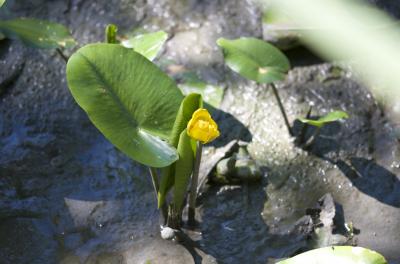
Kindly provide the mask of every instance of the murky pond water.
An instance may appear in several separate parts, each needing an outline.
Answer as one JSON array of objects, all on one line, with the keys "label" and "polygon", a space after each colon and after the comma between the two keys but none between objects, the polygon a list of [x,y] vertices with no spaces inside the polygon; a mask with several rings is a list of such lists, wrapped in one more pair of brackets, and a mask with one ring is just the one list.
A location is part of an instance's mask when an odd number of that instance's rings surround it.
[{"label": "murky pond water", "polygon": [[[219,185],[205,185],[198,208],[200,222],[196,230],[186,232],[193,242],[181,245],[159,239],[159,217],[147,169],[135,163],[118,151],[96,130],[73,100],[66,86],[63,61],[52,52],[32,50],[15,41],[1,41],[0,47],[0,258],[6,263],[144,263],[148,260],[156,263],[270,263],[308,248],[309,236],[297,229],[308,208],[312,208],[323,194],[331,193],[339,208],[344,222],[352,222],[360,232],[355,236],[356,244],[379,251],[394,263],[399,263],[400,233],[400,178],[398,125],[389,118],[389,112],[375,102],[373,96],[346,71],[339,72],[330,64],[303,65],[292,70],[286,81],[278,84],[290,121],[306,114],[311,104],[315,115],[322,115],[333,109],[346,110],[350,115],[350,120],[325,127],[314,145],[308,151],[297,147],[287,133],[271,90],[245,81],[225,68],[215,42],[218,37],[262,36],[261,13],[251,1],[86,1],[82,0],[60,1],[21,1],[10,1],[0,17],[32,16],[54,20],[68,25],[81,45],[103,39],[103,27],[111,22],[119,25],[122,32],[141,27],[151,30],[164,29],[171,35],[159,62],[167,59],[196,73],[207,82],[225,87],[225,93],[221,108],[214,113],[222,133],[222,137],[205,148],[205,159],[234,139],[247,140],[250,154],[263,169],[262,181],[229,186]],[[294,122],[295,131],[300,130],[300,124]]]}]

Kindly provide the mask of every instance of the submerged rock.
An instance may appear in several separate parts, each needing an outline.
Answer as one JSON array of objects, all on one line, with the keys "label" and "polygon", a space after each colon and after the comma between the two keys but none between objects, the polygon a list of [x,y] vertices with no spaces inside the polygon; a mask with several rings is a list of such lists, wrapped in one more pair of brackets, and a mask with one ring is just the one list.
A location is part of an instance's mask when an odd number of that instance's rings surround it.
[{"label": "submerged rock", "polygon": [[211,174],[211,181],[222,184],[234,184],[246,182],[253,182],[260,181],[262,176],[262,171],[256,163],[250,156],[245,146],[240,146],[237,153],[234,153],[229,157],[220,160],[216,166],[215,172]]}]

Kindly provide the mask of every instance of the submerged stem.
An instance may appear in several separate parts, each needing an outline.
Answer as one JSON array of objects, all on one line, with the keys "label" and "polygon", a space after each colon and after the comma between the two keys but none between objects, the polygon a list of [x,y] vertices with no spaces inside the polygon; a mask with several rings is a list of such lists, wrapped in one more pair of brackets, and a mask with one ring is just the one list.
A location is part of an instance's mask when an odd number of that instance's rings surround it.
[{"label": "submerged stem", "polygon": [[[303,123],[303,125],[298,137],[298,144],[300,145],[304,143],[305,137],[306,134],[308,129],[309,125],[308,123]],[[307,111],[306,119],[309,119],[311,115],[312,110],[312,106],[310,106],[308,113]]]},{"label": "submerged stem", "polygon": [[153,187],[157,198],[158,195],[159,187],[159,183],[157,175],[156,169],[152,167],[149,167],[149,169],[152,180]]},{"label": "submerged stem", "polygon": [[309,148],[315,141],[319,134],[321,129],[321,127],[317,127],[314,133],[313,134],[307,141],[304,145],[303,147],[305,148]]},{"label": "submerged stem", "polygon": [[201,160],[202,150],[202,144],[199,140],[197,143],[196,157],[194,166],[193,170],[193,174],[191,184],[189,200],[188,222],[189,226],[194,226],[195,224],[195,212],[197,193],[198,177],[200,164]]},{"label": "submerged stem", "polygon": [[57,48],[56,50],[57,52],[65,62],[66,63],[67,63],[69,58],[64,54],[60,48]]},{"label": "submerged stem", "polygon": [[275,97],[278,103],[278,105],[279,107],[285,122],[285,124],[287,128],[290,135],[293,136],[293,133],[291,128],[290,125],[289,121],[282,103],[281,99],[274,83],[271,83],[271,86]]},{"label": "submerged stem", "polygon": [[[149,169],[151,177],[154,190],[156,198],[156,201],[158,198],[159,186],[159,182],[157,174],[156,169],[152,167],[149,167]],[[164,223],[164,225],[167,220],[167,216],[168,210],[165,204],[166,203],[164,203],[161,208],[161,210],[164,220],[163,218]]]}]

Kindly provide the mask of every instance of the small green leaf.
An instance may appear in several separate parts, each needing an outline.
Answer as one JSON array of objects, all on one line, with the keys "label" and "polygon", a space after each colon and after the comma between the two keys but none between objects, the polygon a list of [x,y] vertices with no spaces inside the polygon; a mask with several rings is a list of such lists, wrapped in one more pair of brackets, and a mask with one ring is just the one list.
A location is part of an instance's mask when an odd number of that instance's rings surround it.
[{"label": "small green leaf", "polygon": [[346,119],[350,117],[348,115],[346,112],[342,111],[333,111],[324,116],[319,118],[320,119],[314,120],[303,118],[299,118],[299,121],[318,127],[321,127],[328,123],[337,121],[342,119]]},{"label": "small green leaf", "polygon": [[118,28],[117,26],[113,24],[110,24],[106,26],[105,33],[105,42],[107,43],[114,44],[118,43],[117,38],[116,40]]},{"label": "small green leaf", "polygon": [[167,40],[168,36],[164,31],[157,31],[159,32],[150,33],[139,35],[124,41],[123,40],[121,44],[125,47],[132,48],[137,52],[141,54],[147,58],[151,61],[157,56],[161,49],[165,41]]},{"label": "small green leaf", "polygon": [[201,94],[204,101],[205,102],[218,109],[223,98],[224,90],[223,88],[218,86],[212,85],[206,83],[202,80],[193,72],[186,72],[182,75],[183,83],[179,84],[178,86],[184,95],[187,95],[191,93],[196,93]]},{"label": "small green leaf", "polygon": [[193,170],[194,156],[192,149],[191,143],[191,139],[187,133],[186,129],[181,133],[177,150],[178,150],[179,158],[175,165],[174,189],[174,193],[173,202],[175,207],[179,212],[182,208],[182,207],[190,177]]},{"label": "small green leaf", "polygon": [[387,262],[383,256],[376,252],[365,248],[360,247],[342,246],[332,246],[330,247],[320,248],[303,253],[289,259],[284,260],[277,263],[278,264],[302,264],[307,263],[330,264],[342,263],[345,264],[387,264]]},{"label": "small green leaf", "polygon": [[4,21],[0,21],[0,32],[8,38],[12,38],[19,39],[28,45],[38,48],[48,49],[57,48],[69,48],[75,45],[76,43],[72,36],[67,28],[60,24],[42,20],[27,18],[20,18],[11,20]]},{"label": "small green leaf", "polygon": [[270,83],[276,81],[282,80],[285,78],[286,74],[290,67],[290,63],[284,54],[274,46],[264,41],[253,38],[242,38],[231,40],[221,38],[217,40],[217,44],[222,48],[226,64],[234,71],[246,78],[261,83]]},{"label": "small green leaf", "polygon": [[6,0],[0,0],[0,7],[2,7]]},{"label": "small green leaf", "polygon": [[[188,123],[192,116],[193,112],[202,107],[202,100],[201,95],[197,94],[188,94],[182,102],[175,120],[175,122],[171,133],[170,140],[169,140],[173,146],[177,148],[178,146],[182,131],[186,129]],[[176,168],[172,165],[164,169],[161,180],[160,187],[158,195],[158,206],[161,207],[165,201],[165,197],[170,189],[174,184]]]},{"label": "small green leaf", "polygon": [[183,97],[173,80],[172,80],[156,66],[140,54],[116,44],[99,43],[88,45],[78,50],[69,60],[67,66],[67,81],[72,94],[79,105],[84,109],[95,126],[118,148],[133,159],[148,166],[155,167],[166,167],[178,159],[176,149],[165,141],[169,139],[179,107]]}]

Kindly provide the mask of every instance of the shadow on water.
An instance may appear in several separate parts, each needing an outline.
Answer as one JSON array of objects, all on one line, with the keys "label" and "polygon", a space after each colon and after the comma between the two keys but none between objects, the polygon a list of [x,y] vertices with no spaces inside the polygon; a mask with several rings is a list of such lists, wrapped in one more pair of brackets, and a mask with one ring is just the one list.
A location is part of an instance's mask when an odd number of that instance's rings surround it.
[{"label": "shadow on water", "polygon": [[[336,152],[340,149],[340,145],[338,141],[340,140],[341,125],[340,122],[331,122],[333,123],[326,124],[320,131],[319,135],[315,139],[312,145],[305,147],[300,145],[303,149],[312,153],[317,156],[322,157],[328,153],[332,152]],[[303,142],[304,143],[311,139],[316,131],[316,127],[314,126],[308,125],[306,130],[304,131]],[[299,137],[303,128],[306,125],[298,120],[295,120],[292,127],[295,136]],[[310,119],[316,119],[320,118],[320,116],[311,116]]]},{"label": "shadow on water", "polygon": [[252,135],[246,126],[233,116],[233,115],[222,110],[214,107],[207,104],[206,107],[212,114],[213,117],[217,123],[220,131],[220,137],[208,144],[214,147],[222,147],[226,145],[233,140],[239,140],[247,142],[251,142],[252,138]]},{"label": "shadow on water", "polygon": [[[335,161],[325,155],[331,152],[337,152],[341,149],[340,138],[341,125],[340,122],[332,122],[323,127],[319,135],[311,146],[303,149],[337,166],[346,177],[351,181],[353,185],[362,192],[378,200],[383,203],[396,207],[400,207],[400,183],[395,174],[386,169],[375,162],[366,158],[356,157],[351,158],[349,162],[341,160]],[[295,135],[298,136],[304,124],[297,120],[293,123],[293,130]],[[304,143],[314,134],[316,128],[312,126],[308,126],[307,132],[304,135]],[[312,119],[319,118],[317,117],[312,117]]]},{"label": "shadow on water", "polygon": [[[269,263],[275,259],[286,257],[305,250],[306,246],[306,242],[305,235],[294,232],[284,232],[271,234],[262,216],[264,209],[264,205],[267,199],[266,193],[264,189],[267,184],[265,180],[262,183],[224,186],[211,186],[201,200],[199,205],[202,209],[202,221],[199,225],[201,230],[202,236],[201,240],[187,243],[187,247],[196,247],[213,257],[220,263]],[[192,253],[196,263],[202,263],[203,259],[198,254]],[[189,252],[195,252],[192,248]]]},{"label": "shadow on water", "polygon": [[290,62],[292,67],[313,66],[311,65],[321,64],[325,62],[324,60],[306,47],[301,45],[297,47],[284,51]]},{"label": "shadow on water", "polygon": [[[345,161],[341,160],[334,162],[338,167],[348,178],[357,189],[381,202],[395,207],[400,208],[400,182],[395,175],[383,167],[379,165],[372,160],[357,157],[350,159],[350,163],[346,163]],[[331,160],[327,159],[331,162]]]}]

